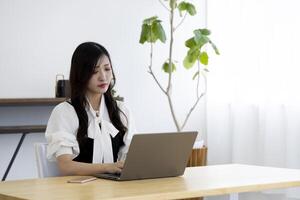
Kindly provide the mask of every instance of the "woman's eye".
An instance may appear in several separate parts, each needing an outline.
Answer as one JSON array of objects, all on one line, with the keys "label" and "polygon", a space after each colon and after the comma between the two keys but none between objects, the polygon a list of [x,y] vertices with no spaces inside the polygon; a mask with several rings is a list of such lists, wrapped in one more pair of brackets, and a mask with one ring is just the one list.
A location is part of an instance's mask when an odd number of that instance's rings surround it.
[{"label": "woman's eye", "polygon": [[105,68],[105,71],[110,71],[112,69],[109,68]]},{"label": "woman's eye", "polygon": [[98,72],[99,71],[94,71],[93,74],[97,74]]}]

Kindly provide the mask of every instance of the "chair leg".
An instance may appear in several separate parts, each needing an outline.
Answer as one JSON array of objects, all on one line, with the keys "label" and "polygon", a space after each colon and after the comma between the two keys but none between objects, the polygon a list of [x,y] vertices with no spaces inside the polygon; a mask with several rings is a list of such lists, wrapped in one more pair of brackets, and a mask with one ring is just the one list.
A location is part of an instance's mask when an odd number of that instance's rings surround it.
[{"label": "chair leg", "polygon": [[15,159],[22,144],[27,133],[22,133],[22,135],[17,146],[11,159],[6,170],[2,179],[2,181],[5,181],[6,178]]}]

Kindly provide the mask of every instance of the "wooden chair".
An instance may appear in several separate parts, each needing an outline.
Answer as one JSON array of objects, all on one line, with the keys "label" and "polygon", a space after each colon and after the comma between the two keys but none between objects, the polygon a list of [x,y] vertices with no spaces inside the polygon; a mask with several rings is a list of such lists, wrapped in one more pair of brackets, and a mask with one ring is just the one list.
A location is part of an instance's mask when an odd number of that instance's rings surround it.
[{"label": "wooden chair", "polygon": [[[204,147],[197,149],[193,149],[188,162],[187,167],[188,167],[205,166],[207,163],[207,147],[204,146]],[[203,200],[203,197],[198,197],[200,198],[194,198],[184,199],[187,200]]]}]

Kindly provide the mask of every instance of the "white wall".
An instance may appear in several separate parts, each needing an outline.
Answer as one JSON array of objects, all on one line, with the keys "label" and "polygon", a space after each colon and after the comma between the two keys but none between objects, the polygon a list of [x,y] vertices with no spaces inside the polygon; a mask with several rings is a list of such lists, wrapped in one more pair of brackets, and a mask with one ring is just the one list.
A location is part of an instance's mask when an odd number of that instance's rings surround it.
[{"label": "white wall", "polygon": [[[142,20],[147,17],[158,15],[163,21],[165,28],[168,21],[168,14],[157,0],[106,1],[102,0],[69,1],[63,0],[40,1],[36,0],[11,0],[9,1],[0,1],[0,98],[35,97],[54,97],[55,75],[62,72],[68,78],[71,56],[77,45],[86,41],[93,41],[103,44],[110,52],[117,79],[117,90],[131,109],[135,117],[138,130],[142,132],[167,131],[175,130],[170,114],[166,99],[147,72],[149,61],[149,46],[143,46],[138,43]],[[190,71],[188,75],[178,75],[183,71],[182,66],[178,66],[174,81],[174,92],[175,108],[181,121],[187,112],[195,97],[195,88],[191,79],[194,72]],[[50,112],[52,108],[18,108],[10,107],[12,113],[5,108],[0,108],[0,125],[19,123],[25,124],[40,123],[46,123]],[[36,177],[32,143],[36,141],[44,141],[43,134],[32,134],[27,138],[8,179]],[[199,14],[195,17],[187,17],[186,21],[178,30],[176,36],[174,57],[180,64],[186,52],[183,41],[192,35],[192,30],[203,27],[205,20],[205,0],[194,0],[193,3],[197,6]],[[0,171],[2,175],[20,135],[0,135],[0,156],[3,160],[0,164]],[[161,72],[161,66],[167,56],[168,46],[159,44],[154,48],[154,70],[165,85],[167,76]],[[187,125],[185,130],[196,130],[204,134],[205,128],[203,118],[203,104],[196,109]],[[18,116],[19,110],[23,115]]]}]

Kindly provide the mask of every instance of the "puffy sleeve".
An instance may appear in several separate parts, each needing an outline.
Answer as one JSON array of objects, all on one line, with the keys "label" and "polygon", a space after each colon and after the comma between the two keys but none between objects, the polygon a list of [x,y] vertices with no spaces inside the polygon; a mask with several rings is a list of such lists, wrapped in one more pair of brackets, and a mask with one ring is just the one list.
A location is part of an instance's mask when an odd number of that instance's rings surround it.
[{"label": "puffy sleeve", "polygon": [[47,148],[47,159],[54,161],[59,156],[63,154],[71,154],[75,158],[79,153],[79,146],[76,137],[77,132],[79,124],[77,115],[75,110],[71,104],[64,102],[56,106],[52,112],[49,119],[46,130],[45,136],[48,143]]},{"label": "puffy sleeve", "polygon": [[[123,113],[119,114],[122,116],[120,116],[123,123],[127,128],[127,131],[124,136],[123,140],[125,145],[119,150],[118,156],[118,160],[120,160],[124,161],[126,158],[127,153],[133,136],[136,132],[136,129],[134,119],[132,115],[132,112],[125,106],[123,102],[119,102],[118,100],[118,105],[121,110]],[[124,115],[125,113],[126,117]]]}]

